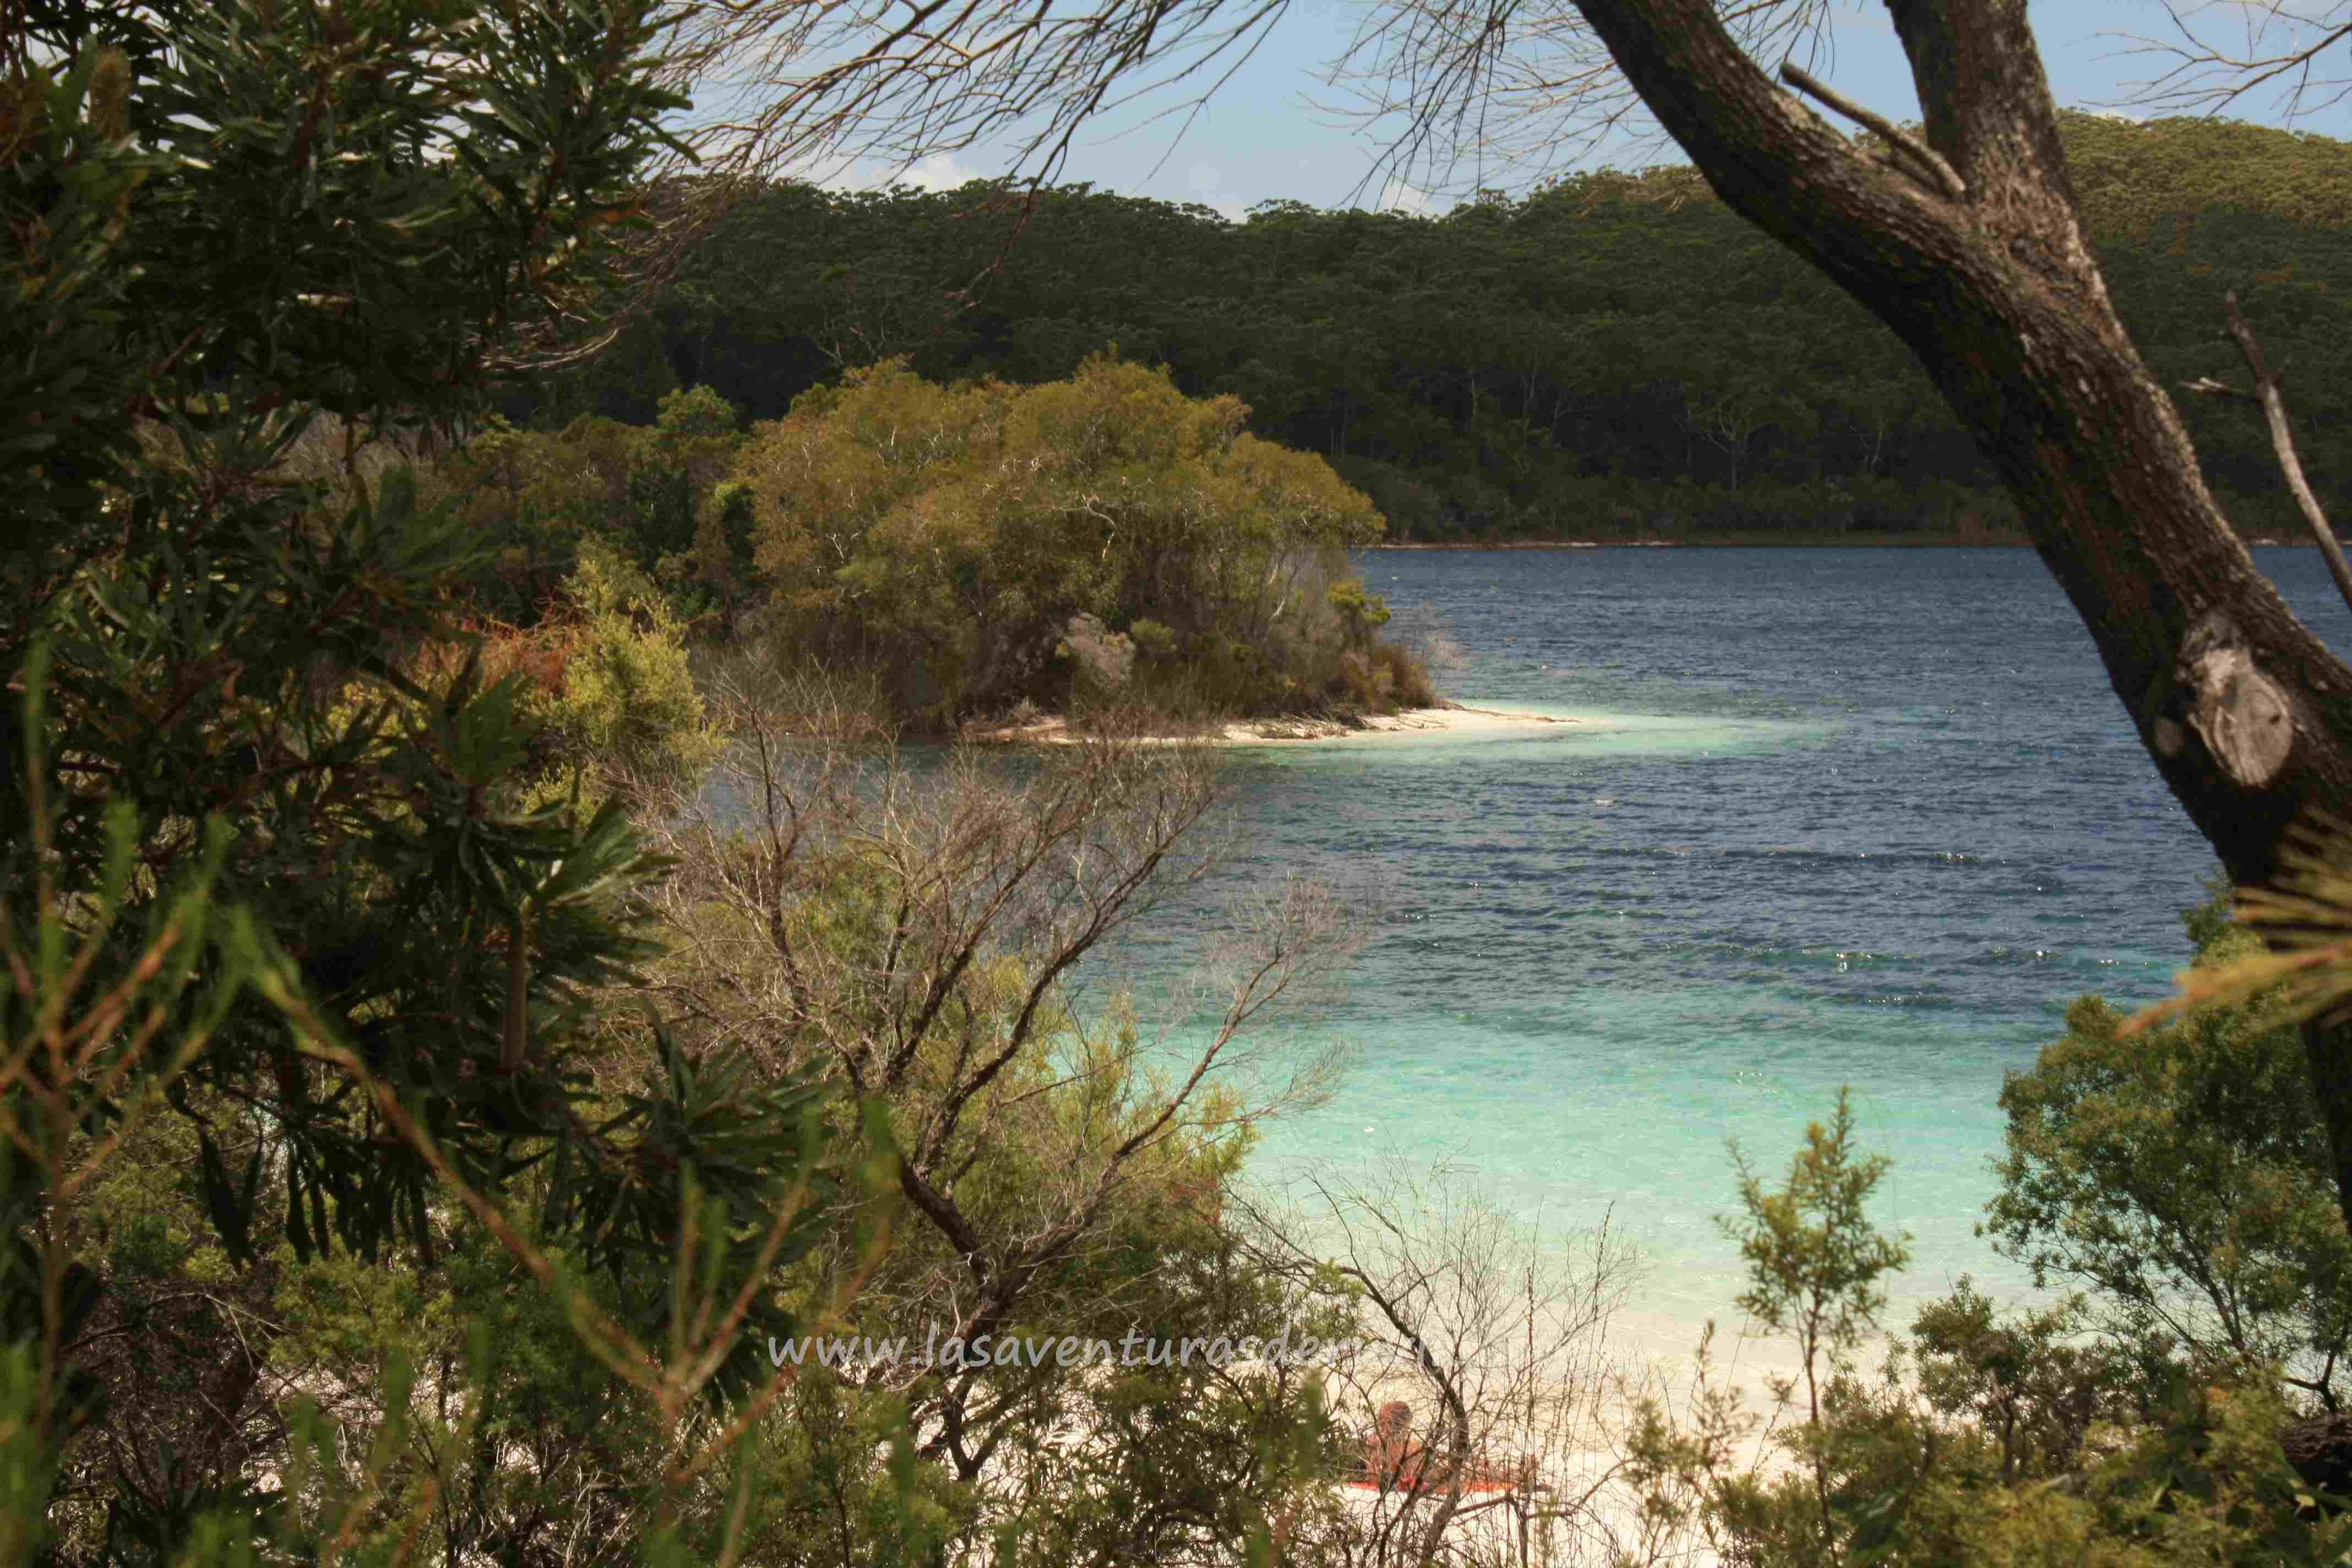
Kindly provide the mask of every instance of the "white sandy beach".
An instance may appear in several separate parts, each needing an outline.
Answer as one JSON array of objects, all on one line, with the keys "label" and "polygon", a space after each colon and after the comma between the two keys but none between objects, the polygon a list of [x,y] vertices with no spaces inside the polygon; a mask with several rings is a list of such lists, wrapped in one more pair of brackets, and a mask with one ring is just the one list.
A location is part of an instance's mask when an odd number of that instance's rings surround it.
[{"label": "white sandy beach", "polygon": [[[1278,744],[1359,738],[1373,735],[1496,736],[1533,732],[1553,726],[1591,722],[1572,716],[1512,710],[1449,705],[1349,720],[1307,718],[1233,721],[1197,736],[1164,736],[1166,744],[1201,739],[1223,744]],[[978,732],[968,738],[988,743],[1069,744],[1080,738],[1060,716]]]}]

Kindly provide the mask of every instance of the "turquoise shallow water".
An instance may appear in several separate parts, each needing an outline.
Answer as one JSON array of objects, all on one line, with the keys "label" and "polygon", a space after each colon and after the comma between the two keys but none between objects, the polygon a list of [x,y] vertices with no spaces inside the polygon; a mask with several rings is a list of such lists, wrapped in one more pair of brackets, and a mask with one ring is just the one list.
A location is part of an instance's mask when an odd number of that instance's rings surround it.
[{"label": "turquoise shallow water", "polygon": [[[1360,1064],[1331,1104],[1274,1127],[1257,1162],[1270,1180],[1307,1161],[1359,1168],[1390,1147],[1423,1162],[1457,1153],[1496,1203],[1550,1229],[1613,1215],[1653,1260],[1633,1314],[1652,1350],[1687,1349],[1708,1315],[1737,1319],[1738,1257],[1713,1223],[1734,1199],[1727,1136],[1778,1169],[1843,1082],[1853,1086],[1864,1147],[1894,1157],[1878,1217],[1913,1232],[1916,1258],[1895,1313],[1967,1271],[2012,1295],[2026,1283],[1972,1236],[2000,1141],[2001,1074],[2028,1065],[2084,990],[2133,1005],[2161,996],[2188,953],[2177,917],[2215,862],[2147,762],[2083,630],[2039,560],[2028,550],[1623,550],[1371,552],[1363,574],[1409,623],[1441,623],[1465,656],[1443,683],[1461,701],[1582,715],[1595,722],[1507,738],[1390,737],[1250,752],[1237,785],[1248,841],[1233,878],[1307,871],[1378,897],[1383,914],[1339,1005],[1296,1036],[1357,1041]],[[2352,629],[2314,551],[2263,549],[2259,557],[2293,602],[2337,647]],[[1149,974],[1207,929],[1207,897],[1129,954]]]}]

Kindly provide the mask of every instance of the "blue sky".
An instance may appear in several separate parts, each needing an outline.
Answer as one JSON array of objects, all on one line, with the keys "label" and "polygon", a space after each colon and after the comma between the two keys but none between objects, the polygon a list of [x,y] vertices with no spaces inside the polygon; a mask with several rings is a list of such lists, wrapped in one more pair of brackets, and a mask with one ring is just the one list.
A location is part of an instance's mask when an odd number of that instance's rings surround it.
[{"label": "blue sky", "polygon": [[[1237,218],[1260,200],[1292,198],[1316,205],[1446,207],[1454,197],[1435,180],[1406,184],[1376,177],[1376,145],[1363,132],[1315,107],[1320,73],[1371,0],[1298,0],[1253,58],[1187,125],[1180,113],[1151,119],[1177,100],[1167,95],[1096,122],[1081,132],[1064,177],[1126,194],[1207,205]],[[2163,68],[2158,58],[2134,50],[2134,37],[2170,36],[2171,26],[2161,0],[2041,0],[2032,13],[2057,97],[2063,105],[2095,110],[2118,105],[2137,118],[2148,111],[2128,105],[2135,86]],[[1901,49],[1877,0],[1834,0],[1833,55],[1819,71],[1840,93],[1899,120],[1913,119],[1918,109]],[[1003,173],[1009,158],[1000,148],[980,147],[925,159],[907,173],[912,183],[937,187]],[[1670,143],[1640,144],[1620,138],[1591,163],[1635,163],[1679,159]],[[2298,128],[2352,139],[2352,111],[2341,105],[2298,118]],[[2227,0],[2202,7],[2210,37],[2243,41]],[[1454,186],[1525,184],[1528,171],[1455,171]],[[2242,100],[2230,111],[2238,118],[2281,124],[2280,106],[2267,95]],[[888,171],[862,163],[835,184],[879,184]]]}]

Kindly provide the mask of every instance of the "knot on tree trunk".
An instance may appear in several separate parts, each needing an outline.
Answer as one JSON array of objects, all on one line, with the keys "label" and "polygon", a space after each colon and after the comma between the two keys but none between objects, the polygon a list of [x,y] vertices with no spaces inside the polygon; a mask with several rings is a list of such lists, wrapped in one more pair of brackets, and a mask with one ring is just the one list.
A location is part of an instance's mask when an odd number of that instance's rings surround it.
[{"label": "knot on tree trunk", "polygon": [[2199,621],[2183,640],[2168,689],[2152,722],[2151,740],[2159,755],[2179,756],[2192,731],[2226,777],[2242,788],[2264,788],[2278,776],[2294,745],[2293,710],[2284,688],[2258,667],[2235,623],[2218,611]]}]

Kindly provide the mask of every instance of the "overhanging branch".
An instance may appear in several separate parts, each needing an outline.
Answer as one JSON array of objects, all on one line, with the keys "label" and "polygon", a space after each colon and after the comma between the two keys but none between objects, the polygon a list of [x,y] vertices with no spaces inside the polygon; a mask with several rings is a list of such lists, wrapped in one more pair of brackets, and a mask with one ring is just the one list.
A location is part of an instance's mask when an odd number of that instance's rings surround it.
[{"label": "overhanging branch", "polygon": [[1956,170],[1940,154],[1881,115],[1842,96],[1794,63],[1783,63],[1780,74],[1783,81],[1822,102],[1825,106],[1876,133],[1909,162],[1926,182],[1954,201],[1966,198],[1967,185]]},{"label": "overhanging branch", "polygon": [[2237,345],[2253,378],[2254,390],[2250,394],[2205,377],[2184,384],[2187,389],[2209,395],[2240,397],[2258,403],[2263,410],[2282,471],[2322,551],[2333,578],[2348,608],[2352,606],[2352,570],[2325,513],[2309,485],[2292,438],[2279,376],[2271,369],[2233,290],[2224,295],[2223,306],[2228,333]]}]

